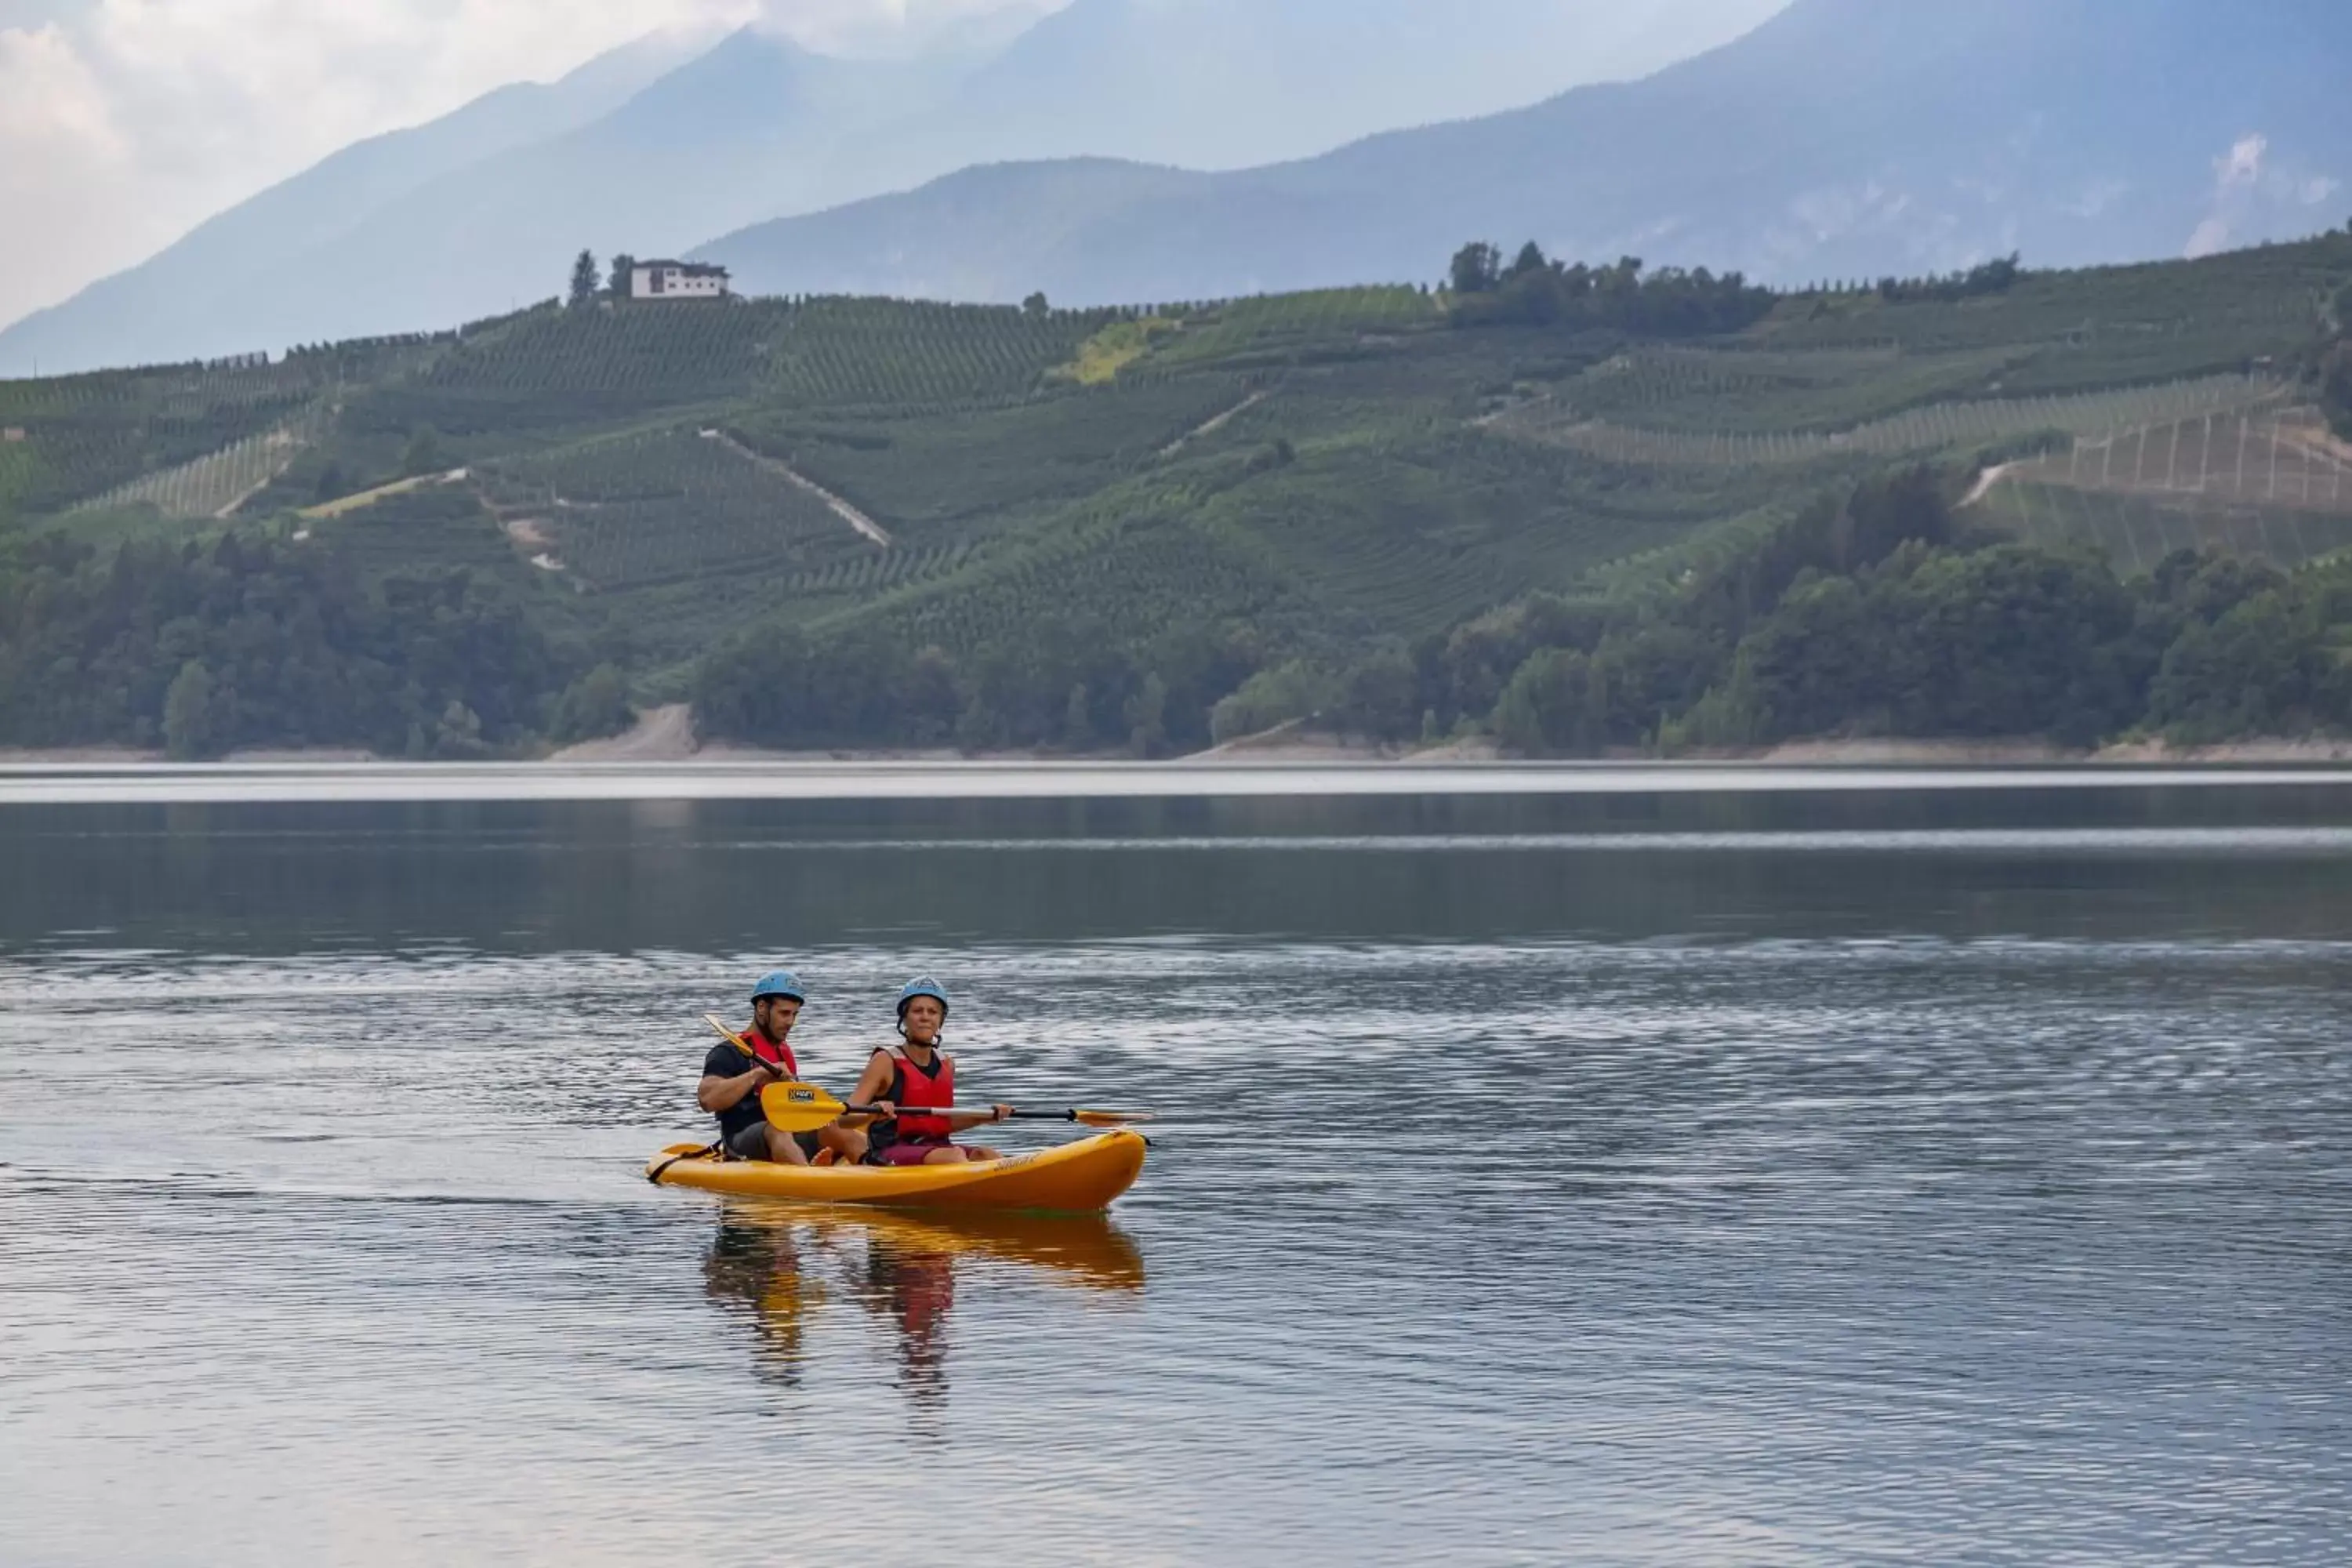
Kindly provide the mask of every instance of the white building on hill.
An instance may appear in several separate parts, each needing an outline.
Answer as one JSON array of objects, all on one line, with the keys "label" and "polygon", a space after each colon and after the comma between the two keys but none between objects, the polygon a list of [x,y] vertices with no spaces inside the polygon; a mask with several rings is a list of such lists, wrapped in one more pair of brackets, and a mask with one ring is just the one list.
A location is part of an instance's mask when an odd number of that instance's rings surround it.
[{"label": "white building on hill", "polygon": [[635,262],[631,275],[631,298],[637,300],[662,299],[723,298],[729,293],[730,274],[724,267],[662,259]]}]

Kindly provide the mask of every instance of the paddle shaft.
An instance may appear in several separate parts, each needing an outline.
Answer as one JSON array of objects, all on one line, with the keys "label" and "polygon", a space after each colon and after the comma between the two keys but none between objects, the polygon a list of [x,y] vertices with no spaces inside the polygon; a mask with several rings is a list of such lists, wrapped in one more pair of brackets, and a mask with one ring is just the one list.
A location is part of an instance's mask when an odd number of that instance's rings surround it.
[{"label": "paddle shaft", "polygon": [[[1150,1114],[1070,1110],[1032,1111],[1010,1110],[1001,1119],[1004,1121],[1055,1121],[1091,1125],[1120,1124],[1152,1120]],[[777,1072],[778,1083],[790,1082],[780,1073],[780,1065],[758,1057],[746,1040],[727,1026],[716,1015],[705,1014],[705,1022],[759,1066]],[[844,1104],[835,1115],[892,1115],[872,1105]],[[971,1111],[979,1108],[950,1106],[909,1108],[919,1114],[944,1114]]]},{"label": "paddle shaft", "polygon": [[[1027,1111],[1014,1110],[1007,1111],[1001,1121],[1037,1121],[1076,1122],[1086,1114],[1118,1114],[1115,1113],[1090,1113],[1074,1110],[1045,1111]],[[956,1106],[899,1106],[888,1114],[929,1115],[974,1112],[993,1108]],[[876,1106],[852,1104],[845,1106],[845,1113],[880,1116],[887,1113]]]}]

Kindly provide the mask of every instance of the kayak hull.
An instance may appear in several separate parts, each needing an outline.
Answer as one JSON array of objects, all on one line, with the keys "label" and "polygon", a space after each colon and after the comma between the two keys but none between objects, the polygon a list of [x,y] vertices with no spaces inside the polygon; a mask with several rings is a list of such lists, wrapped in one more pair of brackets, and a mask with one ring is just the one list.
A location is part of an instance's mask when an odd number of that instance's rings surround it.
[{"label": "kayak hull", "polygon": [[804,1202],[913,1208],[1084,1213],[1103,1210],[1130,1187],[1142,1170],[1147,1145],[1139,1133],[1119,1131],[997,1161],[908,1167],[842,1166],[809,1167],[761,1162],[719,1161],[696,1146],[673,1147],[648,1165],[647,1176],[663,1184],[736,1195],[794,1199]]}]

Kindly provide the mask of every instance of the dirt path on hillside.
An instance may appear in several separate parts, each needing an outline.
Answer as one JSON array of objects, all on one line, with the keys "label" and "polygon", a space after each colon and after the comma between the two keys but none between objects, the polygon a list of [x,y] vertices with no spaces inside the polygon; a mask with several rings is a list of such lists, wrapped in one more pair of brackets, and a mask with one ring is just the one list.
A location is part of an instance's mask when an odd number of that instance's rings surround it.
[{"label": "dirt path on hillside", "polygon": [[706,431],[702,434],[741,458],[791,483],[822,502],[868,541],[887,550],[894,543],[887,531],[856,508],[781,461],[755,451],[723,431]]},{"label": "dirt path on hillside", "polygon": [[2325,463],[2352,469],[2352,442],[2336,437],[2323,424],[2282,430],[2281,437],[2287,446]]},{"label": "dirt path on hillside", "polygon": [[1998,464],[1982,471],[1969,492],[1958,504],[1960,510],[1973,506],[1985,498],[1998,483],[2025,464],[2021,461]]},{"label": "dirt path on hillside", "polygon": [[382,500],[433,484],[451,484],[464,482],[468,477],[469,469],[461,467],[445,471],[411,477],[344,496],[332,500],[299,510],[298,516],[311,520],[335,518],[369,506]]},{"label": "dirt path on hillside", "polygon": [[1273,395],[1269,390],[1262,389],[1251,393],[1236,405],[1216,415],[1160,449],[1158,455],[1161,458],[1171,457],[1192,442],[1213,434],[1249,409],[1265,401]]}]

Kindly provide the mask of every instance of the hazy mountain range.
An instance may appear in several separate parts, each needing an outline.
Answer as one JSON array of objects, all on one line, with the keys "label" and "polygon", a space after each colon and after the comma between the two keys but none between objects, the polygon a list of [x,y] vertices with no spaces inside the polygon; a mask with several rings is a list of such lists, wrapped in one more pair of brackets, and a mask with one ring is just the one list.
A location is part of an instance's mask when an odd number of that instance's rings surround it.
[{"label": "hazy mountain range", "polygon": [[1642,73],[1770,14],[1784,0],[1481,0],[1476,26],[1464,26],[1420,0],[1077,0],[1006,41],[980,31],[916,59],[848,60],[817,56],[772,34],[745,29],[689,58],[656,40],[617,52],[552,85],[508,88],[432,124],[364,142],[216,217],[153,258],[0,331],[0,374],[219,354],[336,337],[429,328],[505,310],[557,290],[577,249],[670,254],[752,223],[912,186],[974,162],[1089,154],[1227,168],[1320,152],[1376,131],[1532,102],[1572,83]]},{"label": "hazy mountain range", "polygon": [[[1078,0],[994,49],[889,61],[830,59],[752,30],[697,52],[648,40],[549,85],[506,88],[435,123],[362,142],[212,220],[152,259],[0,331],[0,375],[216,354],[357,334],[440,327],[555,292],[575,251],[692,252],[728,263],[745,291],[867,291],[1013,300],[1038,288],[1066,303],[1183,299],[1370,279],[1433,279],[1464,239],[1538,240],[1554,253],[1735,267],[1779,282],[1948,268],[2017,248],[2040,265],[2158,256],[2310,231],[2352,216],[2352,9],[2338,0],[1715,0],[1709,12],[1566,0],[1483,0],[1468,19],[1422,0]],[[1557,89],[1638,74],[1761,21],[1735,40],[1631,82]]]},{"label": "hazy mountain range", "polygon": [[1462,241],[1538,239],[1552,255],[1713,265],[1785,283],[1946,270],[2016,250],[2041,266],[2172,257],[2340,226],[2352,213],[2352,12],[2341,0],[1800,0],[1745,37],[1632,84],[1582,88],[1517,112],[1374,137],[1316,158],[1217,175],[1097,160],[968,169],[913,192],[751,228],[703,247],[751,291],[878,291],[1002,301],[1037,288],[1069,304],[1206,298],[1367,279],[1435,279]]}]

